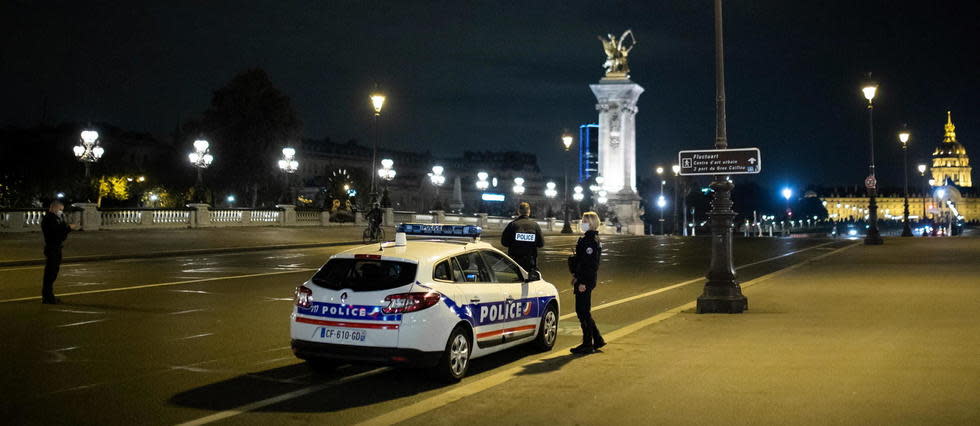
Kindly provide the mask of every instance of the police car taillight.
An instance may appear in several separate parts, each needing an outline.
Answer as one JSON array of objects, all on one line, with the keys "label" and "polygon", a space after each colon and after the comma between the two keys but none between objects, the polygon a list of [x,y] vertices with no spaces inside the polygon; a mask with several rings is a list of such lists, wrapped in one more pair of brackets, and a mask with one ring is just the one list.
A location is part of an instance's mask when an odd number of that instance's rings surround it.
[{"label": "police car taillight", "polygon": [[309,308],[312,303],[312,290],[304,286],[300,286],[295,289],[294,297],[295,305],[302,308]]},{"label": "police car taillight", "polygon": [[416,292],[414,293],[403,293],[386,296],[384,300],[387,304],[381,311],[386,314],[396,314],[414,312],[430,307],[438,303],[441,297],[439,293],[430,292],[426,293]]}]

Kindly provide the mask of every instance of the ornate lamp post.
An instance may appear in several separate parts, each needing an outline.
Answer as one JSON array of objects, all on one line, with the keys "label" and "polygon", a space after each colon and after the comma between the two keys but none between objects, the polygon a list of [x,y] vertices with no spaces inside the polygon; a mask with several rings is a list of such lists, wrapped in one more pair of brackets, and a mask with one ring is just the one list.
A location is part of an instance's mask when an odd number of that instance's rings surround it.
[{"label": "ornate lamp post", "polygon": [[80,134],[81,140],[79,144],[73,147],[73,152],[78,161],[82,162],[84,166],[85,186],[85,196],[90,202],[92,198],[92,187],[89,181],[91,165],[100,160],[104,153],[104,148],[98,145],[99,134],[96,130],[82,130]]},{"label": "ornate lamp post", "polygon": [[435,189],[435,210],[442,210],[442,205],[440,197],[440,190],[441,186],[445,183],[445,176],[443,175],[444,167],[439,165],[432,166],[432,172],[428,173],[429,180]]},{"label": "ornate lamp post", "polygon": [[380,206],[386,208],[392,206],[389,198],[388,183],[396,177],[396,172],[393,168],[393,160],[389,159],[381,159],[382,168],[377,170],[378,177],[380,177],[384,182],[384,187]]},{"label": "ornate lamp post", "polygon": [[[282,198],[286,198],[288,193],[289,202],[291,203],[295,201],[295,197],[292,196],[290,184],[290,176],[295,173],[298,169],[299,164],[295,157],[296,152],[294,148],[286,147],[282,149],[283,158],[278,161],[278,167],[284,172],[284,182],[286,186],[286,189],[283,194]],[[287,202],[285,199],[283,202]]]},{"label": "ornate lamp post", "polygon": [[[709,214],[711,223],[712,239],[712,253],[710,266],[702,295],[697,300],[697,313],[742,313],[748,306],[747,298],[742,294],[736,276],[733,261],[732,236],[733,220],[736,214],[732,209],[731,191],[735,186],[727,176],[716,176],[709,186],[714,192]],[[723,32],[722,19],[722,0],[715,0],[716,84],[716,128],[715,149],[728,149],[725,103]]]},{"label": "ornate lamp post", "polygon": [[[926,194],[929,192],[928,189],[922,194],[922,213],[920,221],[924,221],[926,218]],[[920,177],[924,178],[924,174],[927,169],[927,164],[918,164],[917,169],[920,174]]]},{"label": "ornate lamp post", "polygon": [[901,236],[904,237],[913,237],[909,221],[909,213],[908,164],[907,144],[910,138],[910,133],[905,125],[902,131],[899,132],[898,136],[902,147],[904,163],[903,167],[904,173],[904,199],[903,222],[903,230]]},{"label": "ornate lamp post", "polygon": [[525,179],[521,177],[514,177],[514,184],[512,188],[513,192],[519,197],[525,192],[526,188],[524,187]]},{"label": "ornate lamp post", "polygon": [[882,245],[883,241],[880,235],[877,222],[877,213],[876,190],[877,185],[875,173],[874,141],[873,122],[873,100],[876,94],[878,85],[870,81],[870,72],[869,74],[869,80],[862,89],[864,96],[868,102],[867,106],[869,121],[869,142],[870,154],[869,175],[865,182],[869,197],[869,226],[867,235],[864,241],[865,245]]},{"label": "ornate lamp post", "polygon": [[608,200],[607,196],[609,192],[605,189],[604,182],[605,180],[603,176],[600,175],[595,177],[595,185],[590,186],[590,191],[591,189],[594,194],[598,194],[595,200],[597,204],[605,204]]},{"label": "ornate lamp post", "polygon": [[202,170],[208,168],[212,163],[214,158],[212,154],[209,153],[209,141],[202,139],[198,139],[193,143],[194,151],[188,155],[189,160],[192,165],[197,168],[197,181],[196,185],[199,187],[203,187],[203,183]]},{"label": "ornate lamp post", "polygon": [[788,188],[784,188],[781,193],[786,202],[786,207],[785,211],[787,219],[788,220],[792,218],[792,212],[790,206],[790,200],[792,197],[793,193],[792,189]]},{"label": "ornate lamp post", "polygon": [[556,183],[551,181],[550,181],[546,183],[546,188],[544,191],[544,195],[549,199],[554,199],[557,195]]},{"label": "ornate lamp post", "polygon": [[[570,225],[569,216],[568,186],[567,171],[567,160],[563,165],[564,182],[563,191],[563,222],[564,222],[561,233],[565,234],[569,234],[573,232]],[[573,141],[573,138],[571,134],[566,131],[562,136],[562,141],[567,158]]]},{"label": "ornate lamp post", "polygon": [[77,159],[84,164],[85,170],[85,177],[89,178],[91,164],[98,162],[104,153],[104,148],[98,145],[99,133],[94,130],[85,130],[80,133],[81,142],[77,145],[73,147],[73,152]]},{"label": "ornate lamp post", "polygon": [[[372,162],[371,167],[373,171],[377,166],[377,148],[380,138],[379,134],[380,124],[379,122],[382,109],[386,99],[385,95],[379,92],[375,92],[370,97],[371,102],[374,110],[374,126],[375,134],[372,153]],[[377,200],[377,194],[375,180],[375,175],[372,174],[370,200],[372,206]]]},{"label": "ornate lamp post", "polygon": [[[660,220],[659,218],[660,226],[660,234],[664,236],[664,225],[663,210],[667,203],[661,189],[661,194],[659,195],[656,203],[658,208],[660,212]],[[660,187],[663,188],[663,185]]]}]

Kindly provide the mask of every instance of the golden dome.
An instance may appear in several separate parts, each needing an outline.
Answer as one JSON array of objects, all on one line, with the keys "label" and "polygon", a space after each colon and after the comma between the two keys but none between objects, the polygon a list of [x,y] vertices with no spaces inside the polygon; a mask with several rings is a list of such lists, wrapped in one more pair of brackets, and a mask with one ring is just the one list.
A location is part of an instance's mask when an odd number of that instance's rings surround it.
[{"label": "golden dome", "polygon": [[943,141],[936,149],[932,155],[935,157],[940,156],[948,156],[952,155],[961,156],[966,156],[966,149],[956,139],[955,126],[952,122],[951,117],[951,111],[947,111],[947,122],[945,125],[945,133]]}]

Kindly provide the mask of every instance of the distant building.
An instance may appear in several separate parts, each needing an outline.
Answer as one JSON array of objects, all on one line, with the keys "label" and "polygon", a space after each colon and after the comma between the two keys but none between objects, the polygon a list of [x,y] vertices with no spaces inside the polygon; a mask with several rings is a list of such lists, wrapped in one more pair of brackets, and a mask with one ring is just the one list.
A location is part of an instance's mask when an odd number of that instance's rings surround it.
[{"label": "distant building", "polygon": [[[924,185],[910,182],[909,210],[911,220],[918,220],[924,217],[931,219],[952,213],[947,201],[951,201],[956,212],[966,221],[980,220],[980,200],[972,189],[972,170],[965,147],[957,141],[954,126],[951,120],[951,113],[947,112],[944,137],[932,154],[932,166],[929,173],[932,178],[928,194],[919,189]],[[867,216],[868,199],[855,188],[849,194],[834,193],[822,198],[830,219],[839,220],[862,220]],[[885,193],[881,192],[877,198],[879,220],[902,219],[904,207],[904,196],[900,193]]]},{"label": "distant building", "polygon": [[599,128],[598,124],[585,124],[580,126],[579,135],[578,170],[578,182],[585,182],[595,177],[598,173]]},{"label": "distant building", "polygon": [[951,112],[947,110],[947,122],[945,126],[945,134],[943,140],[932,154],[932,165],[931,172],[937,186],[946,184],[947,181],[953,185],[964,188],[972,187],[972,169],[969,165],[969,160],[965,148],[956,139],[955,127],[951,120]]}]

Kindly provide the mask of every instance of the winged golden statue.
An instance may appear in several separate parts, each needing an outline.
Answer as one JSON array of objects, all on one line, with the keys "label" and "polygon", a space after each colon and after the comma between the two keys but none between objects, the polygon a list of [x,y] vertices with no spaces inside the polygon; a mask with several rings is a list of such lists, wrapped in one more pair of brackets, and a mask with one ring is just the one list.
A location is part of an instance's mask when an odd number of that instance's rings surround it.
[{"label": "winged golden statue", "polygon": [[619,38],[612,34],[608,34],[605,38],[602,36],[597,36],[603,45],[603,48],[607,58],[603,65],[606,70],[606,78],[629,78],[628,56],[629,52],[635,47],[636,41],[631,29],[627,29]]}]

